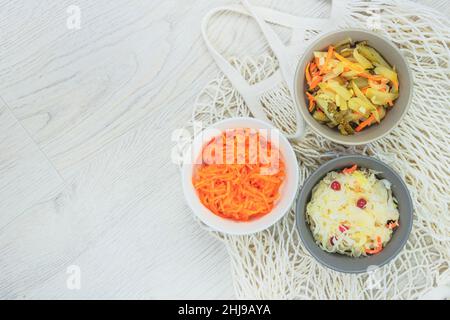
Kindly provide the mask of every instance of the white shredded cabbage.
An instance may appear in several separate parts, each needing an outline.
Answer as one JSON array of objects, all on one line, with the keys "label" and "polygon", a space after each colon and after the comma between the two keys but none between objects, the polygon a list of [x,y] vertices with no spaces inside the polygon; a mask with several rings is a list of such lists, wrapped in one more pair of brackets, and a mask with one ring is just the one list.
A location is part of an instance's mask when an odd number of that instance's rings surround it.
[{"label": "white shredded cabbage", "polygon": [[[362,255],[368,255],[365,250],[371,250],[377,247],[379,237],[383,246],[391,239],[393,231],[388,227],[388,223],[399,220],[399,212],[388,181],[377,179],[374,171],[365,169],[359,169],[350,174],[346,174],[339,172],[329,172],[313,189],[311,199],[307,206],[306,216],[316,242],[323,250],[358,257]],[[362,198],[368,202],[363,209],[357,206],[357,201]],[[338,181],[341,187],[338,191],[332,189],[331,185],[333,181]]]}]

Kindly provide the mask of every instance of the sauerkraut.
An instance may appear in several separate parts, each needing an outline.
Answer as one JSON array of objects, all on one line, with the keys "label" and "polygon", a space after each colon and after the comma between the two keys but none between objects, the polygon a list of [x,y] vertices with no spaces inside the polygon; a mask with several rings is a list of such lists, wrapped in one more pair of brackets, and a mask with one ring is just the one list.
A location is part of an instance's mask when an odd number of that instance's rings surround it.
[{"label": "sauerkraut", "polygon": [[375,171],[365,169],[358,169],[354,166],[339,172],[329,172],[313,189],[311,199],[307,206],[306,217],[316,243],[324,250],[328,252],[334,252],[356,257],[379,253],[390,240],[395,229],[399,224],[399,213],[396,200],[392,194],[389,181],[377,179]]}]

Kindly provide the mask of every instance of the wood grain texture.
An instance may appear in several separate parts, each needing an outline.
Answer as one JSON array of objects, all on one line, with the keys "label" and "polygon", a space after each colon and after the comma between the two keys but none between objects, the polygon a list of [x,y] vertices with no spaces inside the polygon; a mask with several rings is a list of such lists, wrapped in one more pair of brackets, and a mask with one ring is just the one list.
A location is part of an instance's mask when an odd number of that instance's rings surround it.
[{"label": "wood grain texture", "polygon": [[[183,199],[177,167],[170,162],[171,133],[189,120],[195,96],[207,82],[215,77],[217,70],[203,43],[200,33],[200,20],[209,9],[236,1],[182,0],[76,1],[81,10],[81,30],[67,29],[68,8],[73,1],[0,1],[0,140],[0,298],[233,298],[233,289],[228,257],[222,245],[203,230],[194,220]],[[259,31],[248,19],[222,15],[211,26],[211,41],[221,39],[219,50],[231,55],[267,50],[266,43],[254,35]],[[295,13],[303,12],[320,15],[327,10],[327,1],[255,1],[256,3]],[[68,290],[66,269],[71,265],[79,265],[82,274],[81,290]],[[425,0],[441,10],[448,9],[445,1]]]},{"label": "wood grain texture", "polygon": [[28,135],[26,131],[14,117],[9,108],[0,97],[0,177],[0,193],[1,197],[0,206],[0,232],[14,222],[14,220],[30,207],[53,192],[53,190],[63,184],[62,178],[58,175],[45,155]]},{"label": "wood grain texture", "polygon": [[[183,1],[81,2],[82,22],[80,30],[68,30],[65,25],[70,2],[46,3],[30,1],[22,4],[7,2],[0,3],[2,17],[1,22],[2,56],[0,67],[0,92],[10,107],[1,109],[1,145],[2,172],[0,201],[2,229],[0,235],[0,297],[15,298],[63,298],[82,297],[95,298],[232,297],[232,285],[227,255],[221,244],[199,228],[183,200],[177,167],[170,162],[171,131],[188,121],[193,97],[216,71],[212,62],[196,59],[205,55],[198,28],[186,28],[184,24],[193,25],[213,5],[207,1],[197,1],[193,6]],[[68,290],[66,268],[73,264],[80,266],[82,274],[82,290]],[[188,15],[190,10],[198,11],[196,15]]]}]

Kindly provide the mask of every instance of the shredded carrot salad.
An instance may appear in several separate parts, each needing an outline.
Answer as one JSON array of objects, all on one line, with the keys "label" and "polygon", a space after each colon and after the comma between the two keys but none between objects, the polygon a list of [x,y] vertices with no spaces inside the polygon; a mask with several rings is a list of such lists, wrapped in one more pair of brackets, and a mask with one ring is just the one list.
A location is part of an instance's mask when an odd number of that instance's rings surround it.
[{"label": "shredded carrot salad", "polygon": [[201,202],[205,206],[215,214],[222,217],[239,221],[246,221],[260,217],[270,212],[273,208],[280,195],[279,191],[285,177],[285,166],[278,149],[273,146],[270,142],[257,131],[252,129],[234,129],[229,130],[214,138],[203,147],[202,154],[202,161],[194,170],[192,181]]}]

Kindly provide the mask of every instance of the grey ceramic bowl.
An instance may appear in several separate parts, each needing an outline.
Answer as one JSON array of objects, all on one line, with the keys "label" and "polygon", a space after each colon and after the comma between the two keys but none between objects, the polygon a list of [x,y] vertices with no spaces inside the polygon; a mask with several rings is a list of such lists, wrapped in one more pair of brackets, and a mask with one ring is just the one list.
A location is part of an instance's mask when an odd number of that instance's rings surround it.
[{"label": "grey ceramic bowl", "polygon": [[[294,95],[297,106],[308,125],[319,134],[335,142],[347,145],[357,145],[369,143],[384,136],[396,127],[406,113],[412,98],[413,85],[411,72],[402,54],[392,42],[385,38],[375,33],[369,31],[356,29],[342,29],[342,30],[330,32],[321,36],[308,47],[298,64],[295,76],[295,81],[294,85],[295,91]],[[305,94],[306,87],[305,78],[305,68],[308,62],[312,60],[314,51],[326,50],[329,45],[340,41],[348,37],[355,41],[360,41],[365,40],[383,56],[388,63],[396,67],[399,79],[399,97],[394,103],[394,107],[388,111],[385,117],[379,124],[373,125],[353,135],[345,136],[339,133],[337,129],[329,127],[316,121],[308,111],[308,100]]]},{"label": "grey ceramic bowl", "polygon": [[[319,167],[305,182],[299,194],[296,204],[296,223],[302,242],[311,255],[319,261],[323,265],[339,272],[352,273],[359,273],[369,271],[374,267],[379,267],[391,261],[401,250],[407,241],[412,228],[413,218],[413,204],[407,187],[399,175],[384,163],[376,159],[369,157],[356,155],[340,157],[332,160]],[[395,230],[391,239],[380,253],[370,256],[357,258],[335,253],[329,253],[323,250],[316,244],[306,218],[306,205],[310,200],[313,187],[330,171],[337,171],[357,163],[358,167],[373,169],[378,172],[377,177],[381,179],[386,179],[391,182],[392,193],[398,202],[400,227]]]}]

